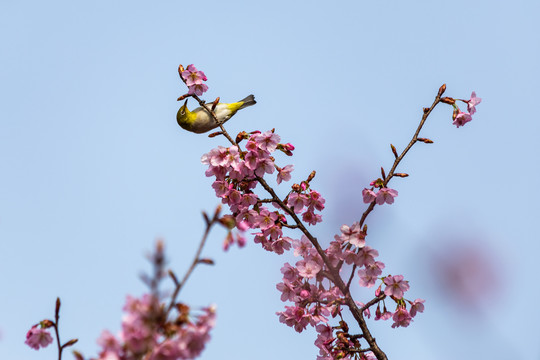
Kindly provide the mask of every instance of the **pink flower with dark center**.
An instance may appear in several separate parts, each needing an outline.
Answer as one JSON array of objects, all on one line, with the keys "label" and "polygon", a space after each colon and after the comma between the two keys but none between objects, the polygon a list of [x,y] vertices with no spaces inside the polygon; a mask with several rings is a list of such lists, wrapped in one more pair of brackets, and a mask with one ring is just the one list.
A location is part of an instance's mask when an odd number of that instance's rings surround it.
[{"label": "pink flower with dark center", "polygon": [[468,108],[468,112],[472,115],[476,112],[476,110],[475,106],[481,103],[481,98],[476,97],[476,93],[473,91],[470,99],[467,103]]},{"label": "pink flower with dark center", "polygon": [[295,281],[299,280],[298,275],[299,277],[298,271],[297,269],[288,263],[285,263],[281,269],[282,270],[280,270],[283,275],[283,279],[288,281],[291,283],[295,282]]},{"label": "pink flower with dark center", "polygon": [[322,267],[316,262],[312,260],[302,260],[298,262],[297,261],[296,266],[297,268],[300,276],[301,276],[308,279],[314,278],[321,269]]},{"label": "pink flower with dark center", "polygon": [[312,245],[308,238],[307,238],[304,234],[301,239],[302,240],[293,240],[294,256],[298,256],[307,257],[309,253],[309,251],[312,247]]},{"label": "pink flower with dark center", "polygon": [[376,282],[378,278],[376,275],[369,274],[364,270],[366,269],[360,269],[358,272],[360,286],[369,288],[373,286]]},{"label": "pink flower with dark center", "polygon": [[355,263],[358,266],[366,266],[372,265],[375,261],[375,257],[378,257],[379,255],[378,251],[368,246],[365,246],[358,252],[357,257]]},{"label": "pink flower with dark center", "polygon": [[282,301],[294,301],[297,297],[296,290],[291,283],[286,280],[285,279],[283,283],[277,283],[276,288],[282,293],[281,298]]},{"label": "pink flower with dark center", "polygon": [[457,128],[461,127],[459,126],[464,126],[466,123],[471,121],[472,119],[471,115],[468,113],[466,113],[459,111],[455,118],[453,122],[453,125],[456,125]]},{"label": "pink flower with dark center", "polygon": [[322,211],[324,208],[325,199],[321,196],[319,192],[313,190],[312,189],[308,195],[308,196],[306,204],[310,209],[314,208],[319,211]]},{"label": "pink flower with dark center", "polygon": [[254,139],[257,143],[260,149],[264,150],[265,151],[272,152],[276,150],[277,144],[278,144],[280,140],[280,136],[270,131],[266,131],[265,133],[254,135]]},{"label": "pink flower with dark center", "polygon": [[306,196],[304,194],[300,194],[296,192],[292,192],[289,196],[287,203],[288,206],[292,208],[294,212],[298,214],[299,213],[304,209],[306,200]]},{"label": "pink flower with dark center", "polygon": [[204,72],[200,71],[197,70],[195,66],[192,64],[188,66],[186,70],[182,72],[182,78],[186,81],[186,85],[189,87],[194,85],[197,84],[202,84],[203,81],[207,81],[207,77],[205,76]]},{"label": "pink flower with dark center", "polygon": [[257,168],[255,170],[256,175],[260,177],[264,176],[265,173],[271,174],[273,173],[275,169],[274,162],[269,158],[264,158],[266,159],[259,160],[257,164]]},{"label": "pink flower with dark center", "polygon": [[407,327],[410,323],[412,319],[412,318],[408,311],[407,311],[405,307],[399,306],[398,307],[396,311],[393,316],[394,323],[392,324],[392,328],[400,327]]},{"label": "pink flower with dark center", "polygon": [[378,205],[382,205],[386,202],[387,204],[391,204],[394,203],[394,198],[398,196],[398,192],[396,190],[389,188],[383,188],[378,191],[378,192],[376,196],[376,202]]},{"label": "pink flower with dark center", "polygon": [[291,174],[289,174],[293,171],[294,167],[293,165],[286,165],[286,166],[282,168],[278,168],[277,181],[278,185],[279,184],[283,181],[289,181],[291,178]]},{"label": "pink flower with dark center", "polygon": [[276,240],[281,237],[283,233],[282,232],[281,227],[279,226],[274,225],[263,231],[264,236],[270,239],[271,240]]},{"label": "pink flower with dark center", "polygon": [[272,250],[276,253],[280,255],[284,253],[285,250],[290,250],[291,246],[292,239],[288,237],[281,237],[273,242],[272,243]]},{"label": "pink flower with dark center", "polygon": [[212,184],[212,188],[214,188],[215,192],[217,197],[225,197],[228,193],[230,189],[230,186],[228,182],[224,181],[216,181]]},{"label": "pink flower with dark center", "polygon": [[372,201],[376,199],[376,195],[373,190],[372,190],[365,188],[364,188],[362,192],[363,198],[364,203],[369,203],[374,202]]},{"label": "pink flower with dark center", "polygon": [[274,212],[270,212],[266,209],[262,209],[259,214],[258,221],[258,225],[263,231],[273,226],[274,226],[275,222],[278,218],[278,215]]},{"label": "pink flower with dark center", "polygon": [[38,325],[35,325],[27,332],[26,337],[25,344],[32,348],[36,350],[40,350],[40,347],[44,348],[53,342],[53,340],[49,332],[45,329],[39,328]]},{"label": "pink flower with dark center", "polygon": [[384,292],[387,296],[392,296],[398,299],[403,298],[404,292],[409,289],[408,281],[404,281],[403,275],[397,275],[395,276],[388,276],[384,278],[384,283],[387,285]]},{"label": "pink flower with dark center", "polygon": [[314,214],[312,211],[308,210],[302,216],[303,221],[307,222],[310,225],[315,225],[320,222],[322,222],[322,216],[317,214]]}]

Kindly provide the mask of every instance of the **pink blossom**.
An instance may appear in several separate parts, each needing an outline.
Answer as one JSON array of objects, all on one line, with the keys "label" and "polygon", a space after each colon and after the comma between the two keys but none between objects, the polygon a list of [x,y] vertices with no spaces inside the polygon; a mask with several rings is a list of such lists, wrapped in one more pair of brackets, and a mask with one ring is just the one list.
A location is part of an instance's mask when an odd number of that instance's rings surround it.
[{"label": "pink blossom", "polygon": [[407,311],[405,307],[399,306],[398,307],[396,311],[393,316],[394,323],[392,324],[392,328],[400,327],[407,327],[410,323],[412,319],[412,318],[408,311]]},{"label": "pink blossom", "polygon": [[38,325],[35,325],[27,332],[26,337],[25,344],[32,348],[36,350],[40,350],[40,347],[44,348],[53,342],[53,340],[48,330],[38,327]]},{"label": "pink blossom", "polygon": [[266,131],[265,133],[254,135],[254,139],[257,143],[260,149],[264,150],[265,151],[272,152],[276,150],[277,144],[278,144],[280,140],[280,136],[276,134],[271,131]]},{"label": "pink blossom", "polygon": [[376,195],[373,190],[372,190],[365,188],[362,190],[363,198],[364,203],[369,203],[373,202],[374,199],[375,201]]},{"label": "pink blossom", "polygon": [[307,203],[306,205],[311,208],[314,208],[319,211],[322,211],[324,208],[325,199],[321,196],[319,192],[311,190],[308,196]]},{"label": "pink blossom", "polygon": [[280,270],[283,275],[283,279],[288,281],[292,283],[298,280],[298,275],[299,277],[298,271],[297,269],[288,263],[285,263],[281,269],[282,270]]},{"label": "pink blossom", "polygon": [[152,352],[150,356],[149,360],[177,360],[180,355],[180,350],[177,343],[172,340],[167,340],[157,346]]},{"label": "pink blossom", "polygon": [[422,304],[426,301],[422,299],[416,299],[411,305],[410,313],[411,317],[415,317],[418,311],[420,313],[424,311],[424,304]]},{"label": "pink blossom", "polygon": [[294,256],[298,256],[307,257],[309,253],[309,251],[312,247],[312,245],[308,238],[307,238],[304,234],[301,239],[302,240],[293,240]]},{"label": "pink blossom", "polygon": [[300,194],[296,192],[292,192],[289,196],[287,201],[287,205],[292,208],[295,213],[300,213],[303,209],[305,207],[306,197],[304,194]]},{"label": "pink blossom", "polygon": [[340,237],[342,241],[347,242],[359,248],[363,247],[365,244],[365,236],[360,227],[359,222],[354,222],[350,227],[347,225],[342,225],[340,229],[342,233]]},{"label": "pink blossom", "polygon": [[476,110],[475,106],[481,103],[481,98],[476,97],[476,93],[473,91],[470,99],[467,103],[468,108],[468,112],[472,115],[476,112]]},{"label": "pink blossom", "polygon": [[294,167],[293,165],[286,165],[286,166],[282,168],[278,168],[277,181],[278,185],[279,184],[283,181],[289,181],[291,178],[291,174],[289,174],[293,171]]},{"label": "pink blossom", "polygon": [[279,254],[283,254],[285,250],[290,250],[291,246],[292,239],[288,237],[281,237],[273,242],[272,243],[272,249],[275,253]]},{"label": "pink blossom", "polygon": [[278,215],[274,212],[270,212],[266,209],[262,209],[259,214],[259,216],[257,220],[258,221],[258,225],[263,231],[273,226],[278,218]]},{"label": "pink blossom", "polygon": [[291,283],[286,280],[284,280],[284,282],[276,284],[276,288],[282,293],[281,298],[282,301],[294,301],[297,297],[296,290]]},{"label": "pink blossom", "polygon": [[205,72],[199,71],[197,70],[193,64],[192,64],[188,66],[186,70],[182,72],[182,78],[186,81],[186,85],[189,87],[194,85],[197,84],[202,84],[202,82],[207,80],[207,78],[204,73]]},{"label": "pink blossom", "polygon": [[366,267],[374,263],[375,262],[374,258],[379,256],[379,255],[378,251],[368,246],[365,246],[359,250],[356,260],[355,264],[358,266],[366,266]]},{"label": "pink blossom", "polygon": [[314,278],[321,269],[323,267],[316,262],[312,260],[301,260],[296,263],[296,266],[298,270],[300,276],[301,276],[308,279],[313,278]]},{"label": "pink blossom", "polygon": [[457,128],[461,127],[459,126],[464,126],[466,123],[471,121],[472,119],[471,115],[468,113],[466,113],[459,111],[455,118],[453,122],[453,125],[456,125]]},{"label": "pink blossom", "polygon": [[192,95],[193,94],[200,96],[205,92],[208,90],[208,86],[205,84],[195,84],[193,85],[188,87],[188,94]]},{"label": "pink blossom", "polygon": [[408,281],[404,281],[403,275],[396,275],[394,276],[388,276],[384,278],[384,283],[387,285],[384,292],[387,296],[392,296],[398,299],[403,298],[404,292],[409,289]]},{"label": "pink blossom", "polygon": [[273,173],[275,169],[274,162],[269,158],[264,158],[266,159],[259,160],[257,163],[257,167],[255,170],[256,175],[260,177],[264,176],[265,173],[271,174]]},{"label": "pink blossom", "polygon": [[394,198],[398,196],[398,192],[396,190],[389,188],[383,188],[378,191],[378,192],[376,196],[376,202],[378,205],[382,205],[386,202],[387,204],[391,204],[394,203]]},{"label": "pink blossom", "polygon": [[212,184],[212,188],[214,188],[217,197],[222,197],[226,196],[229,191],[230,187],[228,182],[224,181],[216,181]]},{"label": "pink blossom", "polygon": [[275,314],[279,315],[279,321],[289,326],[294,328],[297,332],[302,332],[306,328],[309,323],[309,316],[306,314],[304,309],[300,307],[292,307],[286,306],[284,312],[278,312]]},{"label": "pink blossom", "polygon": [[313,211],[309,210],[307,210],[302,216],[303,221],[306,222],[310,225],[315,225],[320,222],[322,222],[322,216],[317,214],[314,214]]}]

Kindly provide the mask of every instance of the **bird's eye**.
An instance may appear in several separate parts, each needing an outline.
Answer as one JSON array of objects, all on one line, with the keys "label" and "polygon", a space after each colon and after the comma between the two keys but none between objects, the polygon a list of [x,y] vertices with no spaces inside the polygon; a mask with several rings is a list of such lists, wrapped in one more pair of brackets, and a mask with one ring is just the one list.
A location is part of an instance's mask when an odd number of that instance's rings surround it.
[{"label": "bird's eye", "polygon": [[181,111],[181,115],[185,115],[185,110],[182,109]]}]

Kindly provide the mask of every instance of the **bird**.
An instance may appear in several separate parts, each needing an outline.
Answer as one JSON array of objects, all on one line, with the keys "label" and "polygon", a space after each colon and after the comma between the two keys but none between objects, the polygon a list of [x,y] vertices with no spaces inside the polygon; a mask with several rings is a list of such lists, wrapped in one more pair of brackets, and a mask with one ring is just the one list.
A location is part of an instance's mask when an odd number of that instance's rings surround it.
[{"label": "bird", "polygon": [[[204,133],[210,130],[217,128],[219,125],[209,113],[203,107],[199,107],[191,111],[187,108],[187,98],[185,102],[180,108],[177,114],[177,121],[180,127],[188,131],[199,134]],[[215,106],[214,113],[221,124],[225,122],[235,115],[237,111],[246,107],[257,104],[252,94],[239,101],[232,103],[219,103]],[[207,104],[208,109],[212,109],[212,104]]]}]

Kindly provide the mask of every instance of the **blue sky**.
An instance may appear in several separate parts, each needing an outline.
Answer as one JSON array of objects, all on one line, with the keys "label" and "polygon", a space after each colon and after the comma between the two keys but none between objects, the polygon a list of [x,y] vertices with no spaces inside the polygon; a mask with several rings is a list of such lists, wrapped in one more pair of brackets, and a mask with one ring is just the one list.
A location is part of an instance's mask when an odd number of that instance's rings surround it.
[{"label": "blue sky", "polygon": [[[203,231],[202,210],[212,211],[217,202],[200,161],[201,155],[226,140],[183,132],[176,123],[177,97],[186,92],[176,73],[178,64],[194,64],[208,75],[208,100],[236,101],[253,92],[259,104],[239,113],[228,126],[229,132],[276,129],[284,140],[297,146],[294,158],[278,158],[278,162],[295,164],[294,181],[303,180],[312,169],[318,172],[312,186],[326,197],[325,222],[313,229],[318,238],[330,240],[342,224],[358,220],[362,212],[361,189],[379,175],[379,166],[391,167],[390,142],[401,150],[412,137],[424,107],[430,105],[440,85],[446,82],[448,96],[467,99],[474,89],[483,100],[472,122],[458,129],[451,125],[451,107],[438,106],[421,134],[434,140],[434,145],[416,145],[398,170],[412,175],[391,183],[400,193],[394,205],[377,208],[369,219],[368,243],[379,251],[389,273],[403,273],[411,282],[410,298],[426,298],[426,311],[407,329],[390,329],[390,323],[369,323],[388,358],[442,359],[466,358],[539,359],[537,315],[530,307],[540,291],[532,280],[537,272],[538,234],[539,123],[537,114],[540,50],[537,1],[412,1],[258,2],[112,1],[53,1],[0,2],[0,169],[0,359],[34,360],[55,358],[54,348],[36,352],[23,344],[26,330],[38,320],[52,316],[57,295],[63,300],[61,326],[63,338],[79,337],[76,348],[89,357],[97,353],[95,341],[102,329],[119,330],[125,294],[139,295],[145,290],[137,275],[148,268],[144,256],[158,237],[166,241],[171,268],[180,274],[186,270]],[[201,358],[270,359],[315,358],[314,332],[298,333],[279,323],[274,313],[283,307],[274,285],[281,279],[279,267],[292,259],[267,253],[251,242],[244,250],[220,251],[224,231],[214,231],[205,253],[216,261],[216,267],[199,268],[183,292],[183,300],[195,306],[218,305],[218,322],[209,346]],[[474,266],[463,277],[475,280],[473,301],[460,299],[440,271],[442,263],[464,270],[468,254]],[[372,295],[358,290],[359,301]]]}]

